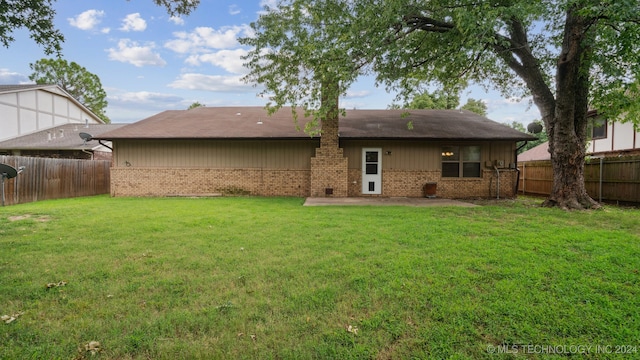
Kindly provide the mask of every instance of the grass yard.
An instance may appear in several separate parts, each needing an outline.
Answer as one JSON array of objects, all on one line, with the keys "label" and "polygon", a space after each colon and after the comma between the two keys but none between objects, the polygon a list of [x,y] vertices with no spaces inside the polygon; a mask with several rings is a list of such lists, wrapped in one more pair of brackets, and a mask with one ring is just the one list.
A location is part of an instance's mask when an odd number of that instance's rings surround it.
[{"label": "grass yard", "polygon": [[0,315],[7,315],[0,325],[0,359],[174,359],[178,358],[201,359],[407,359],[550,358],[581,354],[588,358],[640,358],[640,210],[607,207],[601,211],[570,212],[533,206],[541,201],[526,199],[473,208],[365,207],[301,207],[303,199],[287,198],[138,199],[101,196],[41,202],[0,208]]}]

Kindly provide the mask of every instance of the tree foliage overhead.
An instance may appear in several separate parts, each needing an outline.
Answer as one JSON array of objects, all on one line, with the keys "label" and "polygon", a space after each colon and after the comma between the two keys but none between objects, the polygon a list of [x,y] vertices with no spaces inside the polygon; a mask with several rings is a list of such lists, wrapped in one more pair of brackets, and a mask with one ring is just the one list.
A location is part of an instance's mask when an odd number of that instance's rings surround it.
[{"label": "tree foliage overhead", "polygon": [[110,121],[105,112],[107,106],[106,93],[102,87],[99,77],[78,64],[74,62],[68,62],[62,59],[42,59],[29,65],[33,72],[29,77],[30,80],[34,81],[38,84],[57,84],[63,89],[108,124]]},{"label": "tree foliage overhead", "polygon": [[[64,36],[55,26],[54,22],[55,14],[54,5],[57,0],[0,0],[0,42],[4,47],[8,47],[15,39],[12,34],[14,30],[24,28],[28,30],[32,39],[38,44],[44,47],[44,50],[47,55],[56,54],[60,55],[62,50],[62,45],[64,41]],[[156,5],[165,7],[166,11],[172,16],[179,15],[187,15],[199,5],[200,0],[152,0]]]},{"label": "tree foliage overhead", "polygon": [[54,0],[0,0],[0,41],[4,47],[9,47],[9,44],[16,40],[13,36],[13,31],[23,27],[29,30],[31,38],[38,44],[43,46],[46,54],[60,53],[64,37],[60,31],[56,29],[53,23],[55,15],[52,4]]},{"label": "tree foliage overhead", "polygon": [[404,95],[410,94],[424,84],[439,84],[445,87],[471,81],[496,88],[506,96],[530,96],[540,111],[549,139],[554,171],[554,188],[546,204],[570,208],[581,208],[598,206],[587,194],[584,185],[584,144],[586,140],[586,114],[589,106],[597,108],[611,119],[625,113],[632,119],[637,119],[640,108],[636,99],[640,93],[637,80],[640,70],[640,3],[635,0],[604,1],[588,0],[496,0],[488,1],[466,0],[395,0],[281,0],[277,7],[269,9],[252,25],[256,35],[240,40],[253,48],[246,58],[251,71],[246,80],[262,84],[272,100],[272,106],[301,105],[311,109],[320,108],[322,83],[329,79],[340,82],[337,91],[341,95],[362,74],[375,74],[379,83]]},{"label": "tree foliage overhead", "polygon": [[[456,91],[451,91],[437,90],[431,93],[427,91],[413,96],[410,100],[405,102],[402,108],[407,109],[457,109],[460,104],[460,97]],[[469,98],[465,104],[459,108],[470,111],[483,116],[487,116],[487,105],[480,100]],[[391,108],[398,108],[401,106],[396,105],[392,105]]]}]

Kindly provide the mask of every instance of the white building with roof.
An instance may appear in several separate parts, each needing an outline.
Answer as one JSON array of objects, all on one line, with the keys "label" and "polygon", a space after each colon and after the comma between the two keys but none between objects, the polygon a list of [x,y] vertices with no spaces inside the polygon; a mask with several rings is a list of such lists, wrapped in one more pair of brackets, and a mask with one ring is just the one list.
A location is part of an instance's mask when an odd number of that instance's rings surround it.
[{"label": "white building with roof", "polygon": [[100,118],[57,85],[26,84],[28,85],[0,85],[0,141],[5,140],[61,125],[74,123],[81,124],[105,124]]}]

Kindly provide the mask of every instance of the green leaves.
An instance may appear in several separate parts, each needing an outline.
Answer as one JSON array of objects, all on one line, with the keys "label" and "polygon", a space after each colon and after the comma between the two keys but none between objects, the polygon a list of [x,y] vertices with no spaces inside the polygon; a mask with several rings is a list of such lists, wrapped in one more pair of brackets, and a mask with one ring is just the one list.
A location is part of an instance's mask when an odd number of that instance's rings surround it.
[{"label": "green leaves", "polygon": [[64,41],[64,37],[60,31],[56,29],[53,23],[55,12],[52,6],[52,0],[2,0],[0,3],[0,42],[5,47],[9,47],[9,44],[16,39],[11,35],[15,29],[26,28],[30,33],[33,40],[44,47],[44,50],[47,55],[56,54],[60,55]]}]

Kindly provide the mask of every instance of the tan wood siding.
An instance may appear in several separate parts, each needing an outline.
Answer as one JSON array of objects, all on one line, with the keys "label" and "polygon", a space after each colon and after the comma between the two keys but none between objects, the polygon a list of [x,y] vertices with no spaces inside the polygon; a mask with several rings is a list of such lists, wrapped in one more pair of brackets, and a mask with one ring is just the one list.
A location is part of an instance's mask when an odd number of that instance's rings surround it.
[{"label": "tan wood siding", "polygon": [[310,160],[314,153],[318,142],[299,140],[294,141],[274,140],[240,141],[211,140],[117,140],[114,145],[114,167],[159,167],[182,168],[195,167],[218,168],[237,168],[310,169]]},{"label": "tan wood siding", "polygon": [[382,162],[383,170],[415,170],[432,171],[441,169],[441,146],[452,145],[464,146],[473,145],[481,145],[481,161],[483,165],[488,161],[503,160],[507,168],[514,160],[515,146],[514,142],[469,142],[411,141],[404,141],[345,140],[340,143],[344,149],[344,153],[348,160],[348,169],[361,169],[362,147],[382,147]]}]

